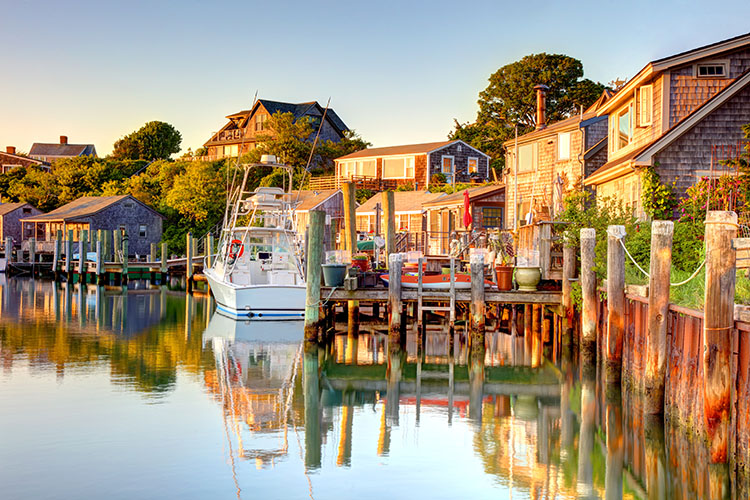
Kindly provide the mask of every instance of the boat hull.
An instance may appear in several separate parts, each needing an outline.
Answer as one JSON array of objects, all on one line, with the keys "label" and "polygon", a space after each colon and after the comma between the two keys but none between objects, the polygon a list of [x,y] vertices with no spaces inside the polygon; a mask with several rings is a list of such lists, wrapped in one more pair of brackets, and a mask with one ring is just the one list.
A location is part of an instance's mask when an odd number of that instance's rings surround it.
[{"label": "boat hull", "polygon": [[231,284],[217,278],[210,269],[204,273],[208,281],[217,304],[217,309],[223,313],[234,317],[279,320],[300,320],[304,318],[306,291],[305,285],[263,285],[241,286]]}]

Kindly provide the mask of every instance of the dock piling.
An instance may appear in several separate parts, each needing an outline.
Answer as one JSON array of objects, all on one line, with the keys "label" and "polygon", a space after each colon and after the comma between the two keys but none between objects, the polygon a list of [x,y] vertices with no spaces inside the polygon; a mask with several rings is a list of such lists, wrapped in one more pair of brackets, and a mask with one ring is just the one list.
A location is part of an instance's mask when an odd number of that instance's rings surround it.
[{"label": "dock piling", "polygon": [[53,256],[53,264],[52,269],[55,281],[59,281],[59,262],[61,257],[62,245],[62,230],[58,229],[55,236],[55,242]]},{"label": "dock piling", "polygon": [[72,269],[73,247],[73,229],[68,229],[67,234],[67,238],[65,242],[65,265],[64,269],[68,282],[72,284]]},{"label": "dock piling", "polygon": [[[343,183],[342,189],[343,195],[344,221],[345,230],[344,239],[345,247],[350,253],[350,258],[354,257],[357,252],[356,219],[356,188],[355,184],[351,182]],[[347,301],[349,322],[358,322],[359,316],[359,301]]]},{"label": "dock piling", "polygon": [[562,288],[562,311],[564,324],[561,339],[562,343],[567,346],[570,342],[572,337],[573,320],[574,314],[571,293],[571,280],[575,277],[576,263],[576,248],[566,239],[563,248],[563,265]]},{"label": "dock piling", "polygon": [[320,327],[320,297],[322,250],[322,240],[325,221],[325,212],[321,210],[314,210],[309,213],[309,240],[307,245],[306,266],[306,297],[305,320],[305,338],[309,341],[317,341]]},{"label": "dock piling", "polygon": [[704,383],[704,420],[710,453],[710,463],[715,464],[727,463],[730,416],[730,393],[732,342],[732,330],[734,326],[734,302],[736,283],[736,252],[731,242],[736,236],[738,225],[737,213],[722,211],[709,211],[705,222],[706,267],[704,311],[703,352],[702,358]]},{"label": "dock piling", "polygon": [[193,252],[194,250],[192,233],[188,232],[186,236],[186,284],[187,292],[190,293],[192,292],[193,284]]},{"label": "dock piling", "polygon": [[624,332],[624,313],[625,303],[624,288],[625,284],[624,265],[625,254],[620,240],[625,236],[625,227],[620,225],[613,225],[608,227],[607,254],[607,301],[608,307],[606,345],[606,380],[608,384],[621,381],[622,351]]},{"label": "dock piling", "polygon": [[128,280],[129,239],[127,232],[121,233],[122,257],[122,272],[121,283],[124,287],[127,284]]},{"label": "dock piling", "polygon": [[79,244],[79,267],[78,271],[79,277],[79,283],[83,284],[86,283],[86,266],[87,248],[88,230],[83,229],[80,233]]},{"label": "dock piling", "polygon": [[673,221],[653,221],[651,231],[650,272],[649,282],[646,367],[644,382],[644,409],[647,414],[663,414],[665,378],[666,372],[667,327],[670,287],[670,275],[672,256],[672,245],[674,225]]},{"label": "dock piling", "polygon": [[401,280],[402,276],[403,256],[399,253],[391,253],[389,256],[389,269],[388,292],[389,314],[389,329],[391,334],[400,333],[402,320]]},{"label": "dock piling", "polygon": [[597,307],[596,284],[596,277],[594,269],[596,234],[593,228],[583,228],[580,232],[581,256],[581,272],[580,279],[582,291],[582,310],[581,351],[585,361],[595,360],[596,348]]},{"label": "dock piling", "polygon": [[[385,226],[386,240],[385,253],[388,257],[395,252],[395,212],[394,191],[386,191],[382,193],[383,211],[386,223]],[[389,263],[390,257],[385,260]]]},{"label": "dock piling", "polygon": [[478,253],[470,255],[471,289],[471,301],[472,329],[472,349],[475,349],[475,342],[484,346],[485,332],[485,315],[486,311],[484,281],[484,254]]}]

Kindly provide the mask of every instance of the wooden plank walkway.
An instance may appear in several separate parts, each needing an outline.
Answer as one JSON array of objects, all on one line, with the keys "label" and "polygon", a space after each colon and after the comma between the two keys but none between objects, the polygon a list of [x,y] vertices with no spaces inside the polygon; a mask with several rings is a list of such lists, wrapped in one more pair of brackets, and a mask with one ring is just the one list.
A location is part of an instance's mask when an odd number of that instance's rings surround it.
[{"label": "wooden plank walkway", "polygon": [[[558,305],[562,303],[562,291],[538,291],[534,292],[512,291],[498,291],[487,288],[485,292],[485,301],[489,303],[510,304],[525,304]],[[349,291],[339,288],[321,287],[320,295],[322,300],[339,301],[357,300],[362,301],[386,302],[388,298],[388,288],[368,288]],[[450,301],[449,292],[442,292],[424,291],[421,296],[423,301]],[[401,301],[416,302],[419,298],[418,291],[413,289],[401,289]],[[455,290],[456,302],[471,303],[471,290]]]}]

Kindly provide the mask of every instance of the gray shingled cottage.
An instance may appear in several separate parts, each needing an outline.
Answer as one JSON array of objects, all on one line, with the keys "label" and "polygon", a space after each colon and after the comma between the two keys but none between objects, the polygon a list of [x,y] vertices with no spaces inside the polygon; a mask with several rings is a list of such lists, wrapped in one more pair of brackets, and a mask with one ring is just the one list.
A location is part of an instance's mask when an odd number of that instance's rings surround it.
[{"label": "gray shingled cottage", "polygon": [[[18,202],[16,203],[4,203],[0,204],[0,241],[4,242],[7,237],[13,238],[13,245],[19,245],[22,240],[22,229],[21,218],[34,217],[44,213],[28,203]],[[27,238],[33,235],[28,233]]]},{"label": "gray shingled cottage", "polygon": [[68,230],[73,230],[74,241],[78,241],[82,230],[87,230],[91,233],[100,230],[126,230],[129,237],[129,254],[145,255],[149,253],[151,243],[159,243],[162,235],[163,216],[145,204],[130,195],[118,196],[82,197],[46,214],[20,219],[24,226],[24,241],[36,233],[38,248],[47,250],[43,242],[52,242],[59,228],[65,235]]}]

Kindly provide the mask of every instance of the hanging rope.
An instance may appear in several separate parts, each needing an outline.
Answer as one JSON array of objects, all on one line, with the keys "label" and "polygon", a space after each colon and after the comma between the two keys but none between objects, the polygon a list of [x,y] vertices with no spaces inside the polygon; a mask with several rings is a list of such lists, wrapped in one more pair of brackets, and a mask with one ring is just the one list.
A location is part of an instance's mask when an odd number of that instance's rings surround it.
[{"label": "hanging rope", "polygon": [[[632,256],[625,245],[623,240],[624,236],[617,235],[617,238],[620,244],[623,248],[626,254],[631,261],[636,267],[640,271],[648,278],[650,279],[650,274],[645,271]],[[705,264],[705,257],[695,271],[687,279],[677,283],[671,283],[670,281],[670,286],[673,287],[681,286],[686,284],[695,278],[699,273]]]}]

